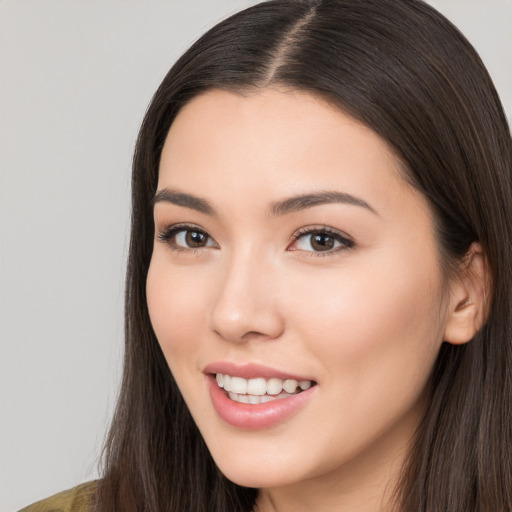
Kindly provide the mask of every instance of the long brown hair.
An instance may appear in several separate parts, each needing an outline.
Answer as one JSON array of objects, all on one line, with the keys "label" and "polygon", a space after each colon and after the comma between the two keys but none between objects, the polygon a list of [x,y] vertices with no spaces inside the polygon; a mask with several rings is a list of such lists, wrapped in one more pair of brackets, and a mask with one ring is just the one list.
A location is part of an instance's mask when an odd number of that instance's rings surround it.
[{"label": "long brown hair", "polygon": [[271,0],[247,9],[218,24],[195,43],[170,70],[152,100],[142,124],[134,156],[132,190],[132,229],[126,288],[126,345],[123,380],[116,412],[105,447],[105,471],[98,493],[100,509],[106,512],[161,511],[250,512],[258,490],[241,487],[227,480],[217,469],[181,397],[151,327],[146,301],[145,284],[153,243],[152,199],[156,190],[160,153],[171,123],[182,106],[203,91],[216,88],[242,93],[275,84],[321,96],[367,125],[390,143],[404,163],[408,180],[431,202],[444,268],[448,271],[465,255],[472,242],[479,241],[487,258],[493,284],[487,323],[470,343],[460,346],[443,344],[432,375],[430,401],[407,460],[397,492],[397,509],[406,512],[500,512],[512,510],[512,144],[504,112],[490,78],[474,49],[453,25],[421,0]]}]

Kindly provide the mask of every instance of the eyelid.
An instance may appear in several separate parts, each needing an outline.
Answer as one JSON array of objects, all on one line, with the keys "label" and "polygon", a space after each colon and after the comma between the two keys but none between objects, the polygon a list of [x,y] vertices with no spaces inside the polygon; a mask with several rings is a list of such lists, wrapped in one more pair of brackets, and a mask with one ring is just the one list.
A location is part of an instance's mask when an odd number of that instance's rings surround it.
[{"label": "eyelid", "polygon": [[[210,234],[206,230],[195,224],[179,223],[166,226],[162,229],[159,229],[156,235],[158,240],[168,246],[172,250],[180,252],[183,251],[191,253],[205,249],[219,248],[218,244]],[[204,234],[208,239],[212,241],[214,245],[207,245],[200,247],[184,247],[171,243],[172,238],[182,231],[192,231]]]},{"label": "eyelid", "polygon": [[[348,250],[354,247],[355,243],[346,233],[331,227],[324,225],[314,225],[301,228],[291,235],[292,241],[287,247],[287,251],[299,251],[315,257],[332,255],[342,251]],[[195,224],[180,223],[170,225],[158,230],[156,235],[158,240],[168,246],[171,250],[178,251],[183,251],[191,253],[203,250],[203,249],[220,248],[218,244],[212,236],[203,228]],[[292,245],[301,238],[312,234],[325,234],[339,242],[342,246],[324,251],[310,251],[302,249],[293,249]],[[214,244],[197,247],[184,247],[171,242],[172,238],[182,231],[195,231],[204,234]]]},{"label": "eyelid", "polygon": [[[287,250],[296,251],[300,251],[309,255],[307,256],[320,257],[327,256],[336,254],[340,252],[350,250],[355,246],[355,242],[346,233],[326,225],[315,225],[313,226],[308,226],[298,229],[292,236],[292,241],[288,246]],[[342,244],[342,246],[331,250],[321,251],[313,251],[315,250],[308,251],[301,249],[289,249],[296,241],[305,236],[311,235],[313,234],[326,234]]]}]

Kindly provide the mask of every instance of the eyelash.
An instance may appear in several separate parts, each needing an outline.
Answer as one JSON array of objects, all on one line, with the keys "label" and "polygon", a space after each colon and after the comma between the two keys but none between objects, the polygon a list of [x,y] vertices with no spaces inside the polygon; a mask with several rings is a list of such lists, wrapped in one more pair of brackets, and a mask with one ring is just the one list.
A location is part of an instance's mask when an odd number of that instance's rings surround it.
[{"label": "eyelash", "polygon": [[[326,235],[331,238],[340,243],[340,247],[331,250],[321,251],[302,251],[312,257],[324,257],[335,254],[339,252],[352,249],[355,245],[354,241],[345,236],[337,230],[324,225],[313,226],[301,228],[292,235],[292,242],[286,247],[288,248],[303,237],[311,235]],[[180,252],[195,253],[203,249],[212,246],[190,247],[181,247],[171,240],[180,232],[192,232],[202,234],[213,242],[213,238],[204,230],[194,225],[186,224],[177,224],[168,226],[158,233],[157,237],[159,241],[166,244],[172,251]],[[293,249],[294,252],[301,249]]]},{"label": "eyelash", "polygon": [[197,226],[188,224],[177,224],[175,225],[168,226],[158,233],[157,237],[159,241],[166,244],[172,251],[180,252],[195,253],[205,248],[204,246],[195,248],[193,247],[183,247],[176,244],[172,240],[177,234],[183,231],[187,232],[187,231],[201,234],[207,237],[208,239],[213,240],[207,232]]},{"label": "eyelash", "polygon": [[292,235],[292,244],[303,237],[310,235],[326,235],[331,238],[340,243],[340,247],[331,250],[323,251],[303,251],[311,257],[325,257],[352,249],[355,245],[354,241],[349,238],[338,231],[325,225],[319,225],[315,226],[305,227],[300,229]]}]

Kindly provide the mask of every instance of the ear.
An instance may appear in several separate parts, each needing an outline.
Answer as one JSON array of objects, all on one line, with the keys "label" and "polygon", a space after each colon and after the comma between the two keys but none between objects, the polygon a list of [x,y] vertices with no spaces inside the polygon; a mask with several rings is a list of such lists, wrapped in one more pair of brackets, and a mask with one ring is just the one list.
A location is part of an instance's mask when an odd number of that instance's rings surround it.
[{"label": "ear", "polygon": [[448,314],[444,335],[444,341],[457,345],[469,342],[481,328],[487,319],[488,313],[488,301],[491,290],[491,278],[486,258],[479,243],[474,242],[463,259],[459,275],[454,278],[450,286],[450,296]]}]

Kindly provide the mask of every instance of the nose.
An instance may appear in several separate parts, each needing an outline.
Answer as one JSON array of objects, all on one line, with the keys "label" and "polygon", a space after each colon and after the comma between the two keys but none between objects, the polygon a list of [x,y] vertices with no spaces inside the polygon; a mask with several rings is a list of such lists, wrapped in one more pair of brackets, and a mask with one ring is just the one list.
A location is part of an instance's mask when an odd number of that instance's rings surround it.
[{"label": "nose", "polygon": [[272,263],[264,263],[261,258],[251,257],[247,255],[232,259],[218,277],[217,297],[212,306],[210,321],[210,329],[223,339],[230,342],[241,343],[254,339],[265,340],[279,339],[284,329],[284,321],[278,303],[278,289],[273,278]]}]

